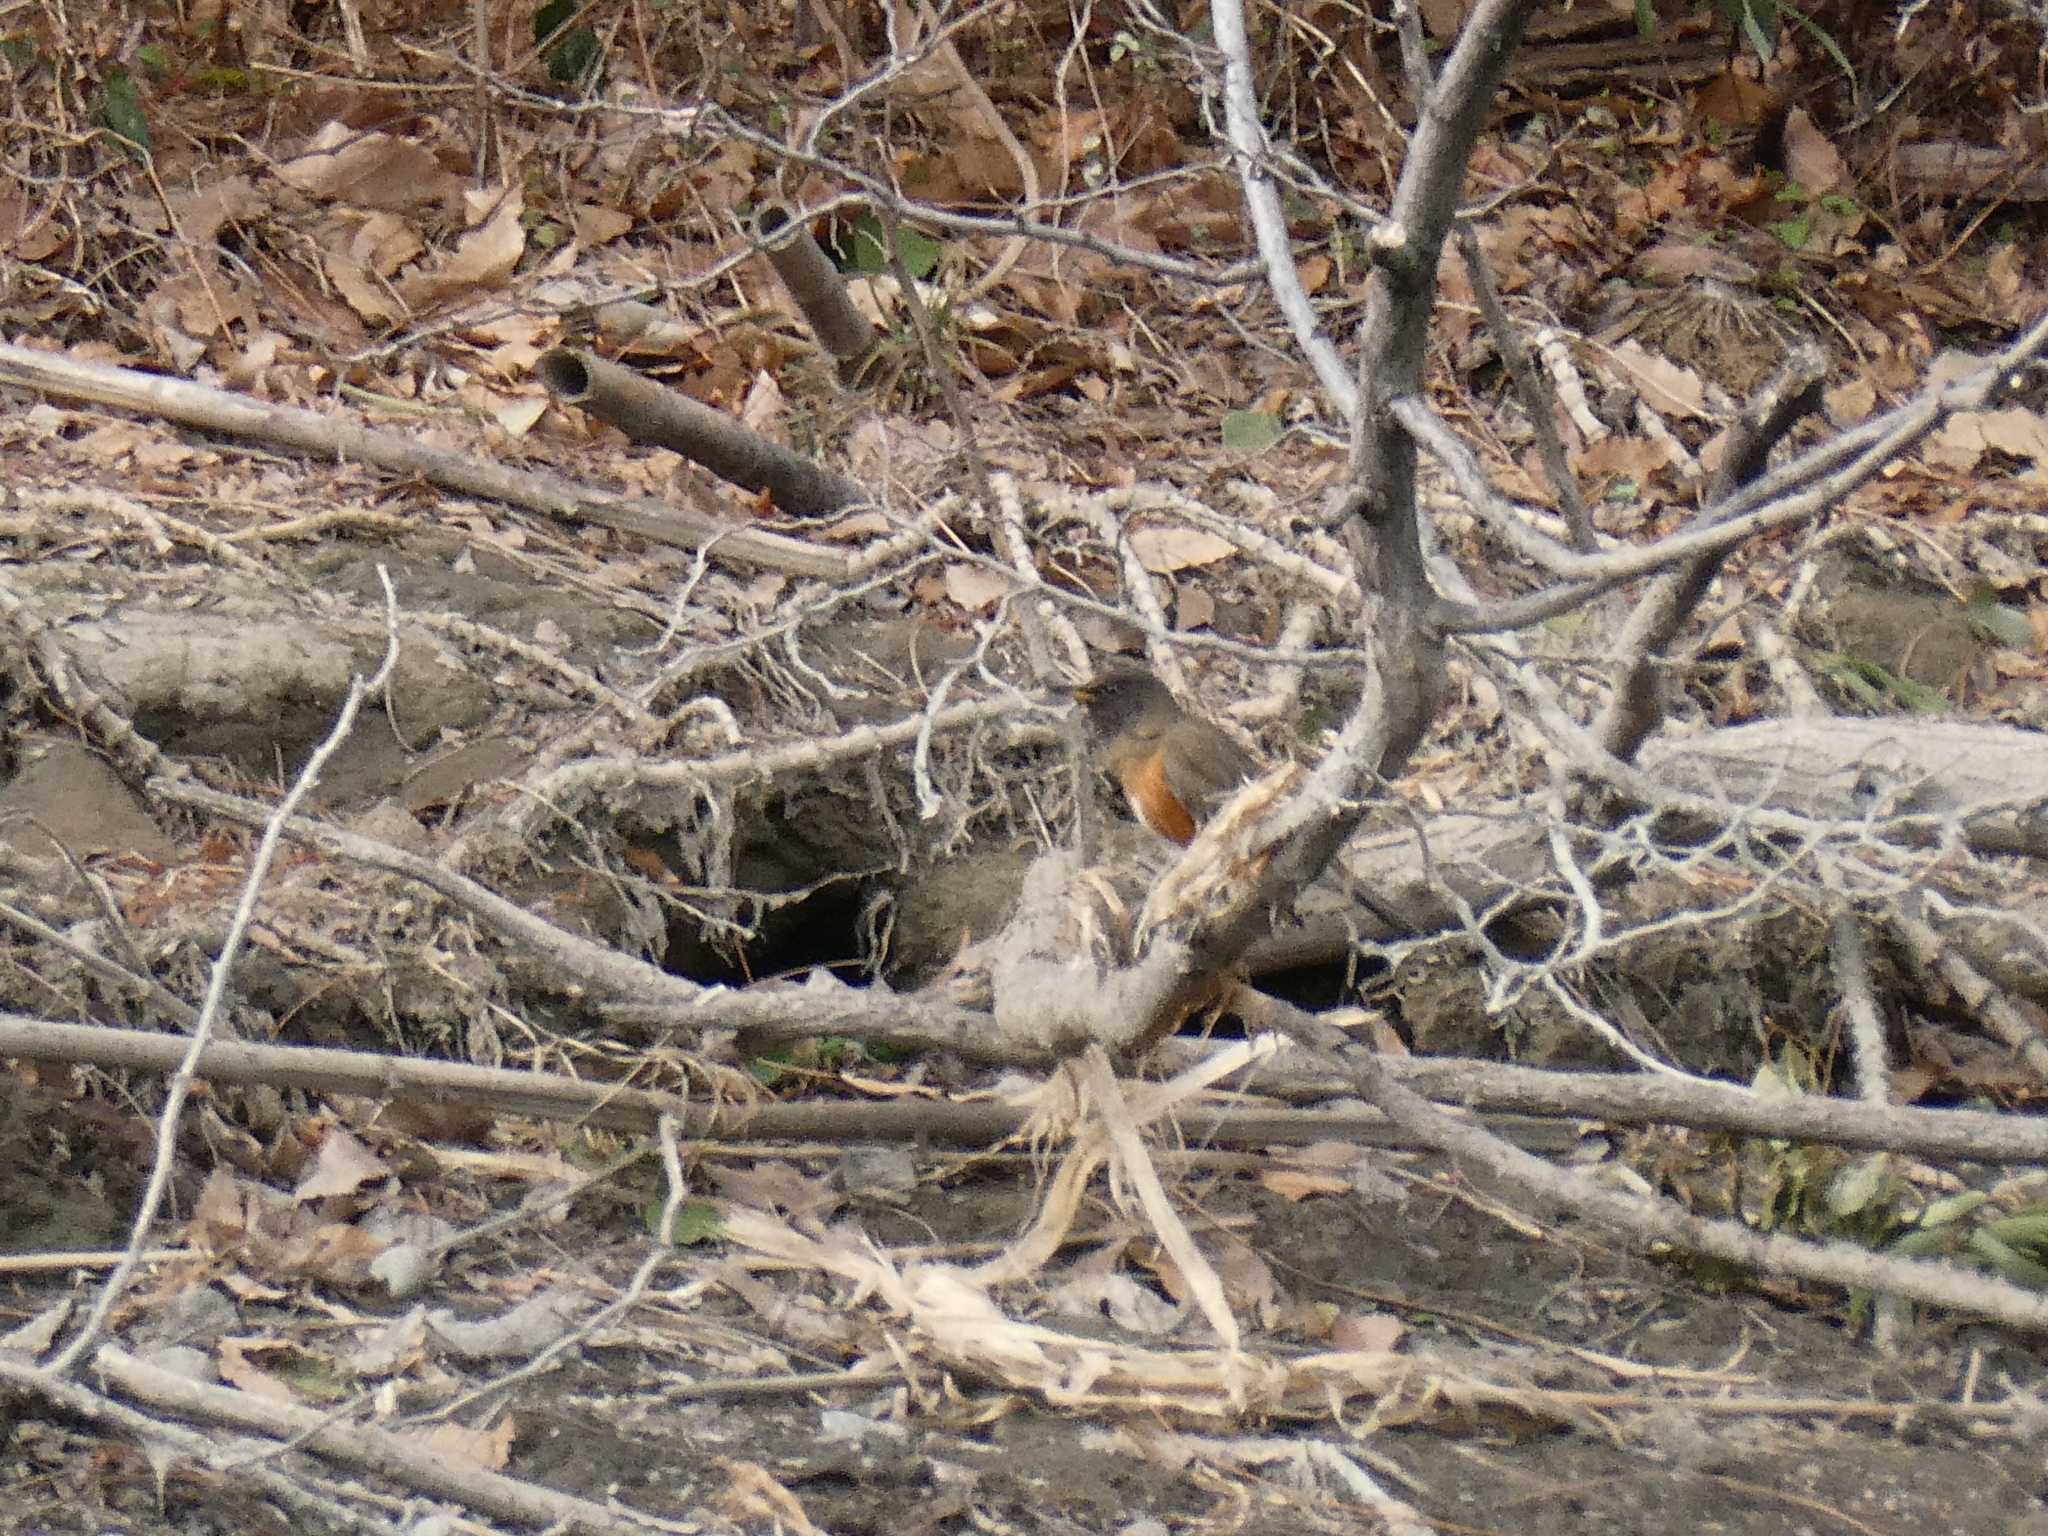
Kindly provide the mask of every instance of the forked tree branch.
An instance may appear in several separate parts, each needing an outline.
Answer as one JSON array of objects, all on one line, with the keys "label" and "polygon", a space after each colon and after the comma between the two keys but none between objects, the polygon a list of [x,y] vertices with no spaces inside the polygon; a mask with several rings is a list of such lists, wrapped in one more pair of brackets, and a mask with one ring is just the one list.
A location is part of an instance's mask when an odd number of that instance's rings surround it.
[{"label": "forked tree branch", "polygon": [[[1535,0],[1479,0],[1449,57],[1442,79],[1421,97],[1420,117],[1386,222],[1372,236],[1373,267],[1358,341],[1358,402],[1349,472],[1333,514],[1375,592],[1360,701],[1321,762],[1265,814],[1206,830],[1149,900],[1131,964],[1061,998],[1062,1023],[1098,1040],[1141,1036],[1183,1002],[1193,979],[1231,966],[1322,872],[1364,818],[1367,791],[1400,771],[1433,719],[1443,690],[1443,638],[1430,621],[1434,592],[1425,570],[1417,501],[1415,444],[1388,410],[1394,399],[1421,392],[1440,257],[1454,218],[1470,155]],[[1294,281],[1289,253],[1282,251],[1288,270],[1269,274],[1277,289]]]}]

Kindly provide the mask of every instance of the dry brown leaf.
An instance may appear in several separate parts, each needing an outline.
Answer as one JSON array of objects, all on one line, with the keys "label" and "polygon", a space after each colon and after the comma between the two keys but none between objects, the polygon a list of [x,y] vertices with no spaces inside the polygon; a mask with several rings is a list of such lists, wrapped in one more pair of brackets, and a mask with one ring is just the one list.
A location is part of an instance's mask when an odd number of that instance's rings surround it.
[{"label": "dry brown leaf", "polygon": [[631,216],[619,210],[596,204],[578,203],[571,208],[571,225],[577,239],[587,245],[601,245],[617,239],[631,230],[635,222]]},{"label": "dry brown leaf", "polygon": [[1736,614],[1731,614],[1721,620],[1701,647],[1700,654],[1704,656],[1731,656],[1742,653],[1746,644],[1740,616]]},{"label": "dry brown leaf", "polygon": [[1985,453],[1994,451],[2033,462],[2031,476],[2041,474],[2048,461],[2048,424],[2034,411],[2018,407],[1989,412],[1970,412],[1954,415],[1923,443],[1922,456],[1931,467],[1957,473],[1975,468]]},{"label": "dry brown leaf", "polygon": [[1143,568],[1154,574],[1169,574],[1183,569],[1209,565],[1237,553],[1236,545],[1208,531],[1178,524],[1155,524],[1131,532],[1127,537]]},{"label": "dry brown leaf", "polygon": [[412,142],[381,133],[359,133],[337,120],[323,125],[300,154],[277,164],[276,173],[286,184],[311,197],[373,208],[401,209],[453,203],[462,190],[460,180],[445,170],[431,152]]},{"label": "dry brown leaf", "polygon": [[1757,274],[1754,266],[1734,254],[1699,241],[1664,240],[1639,253],[1631,263],[1631,271],[1642,280],[1663,285],[1676,286],[1701,278],[1712,278],[1723,282],[1741,284],[1755,281]]},{"label": "dry brown leaf", "polygon": [[1785,172],[1791,181],[1815,196],[1835,190],[1845,184],[1846,176],[1842,156],[1802,108],[1794,108],[1786,117],[1784,132]]},{"label": "dry brown leaf", "polygon": [[522,222],[524,198],[517,188],[488,193],[497,200],[483,223],[461,239],[452,255],[435,268],[410,275],[398,285],[402,297],[417,310],[446,300],[496,289],[510,275],[525,249],[526,235]]},{"label": "dry brown leaf", "polygon": [[359,316],[373,324],[386,324],[399,318],[403,311],[396,295],[381,282],[376,280],[349,252],[330,249],[321,254],[322,268],[338,293]]},{"label": "dry brown leaf", "polygon": [[222,1380],[265,1401],[277,1404],[290,1404],[297,1400],[288,1385],[256,1364],[250,1355],[256,1350],[275,1351],[282,1347],[278,1342],[224,1337],[219,1341],[217,1352],[219,1369]]},{"label": "dry brown leaf", "polygon": [[1472,8],[1472,0],[1422,0],[1420,11],[1429,36],[1441,40],[1447,40],[1457,35]]},{"label": "dry brown leaf", "polygon": [[316,1159],[294,1192],[294,1198],[302,1203],[356,1193],[365,1183],[390,1177],[391,1168],[347,1131],[337,1126],[328,1130],[321,1143]]},{"label": "dry brown leaf", "polygon": [[507,395],[494,390],[466,388],[459,393],[464,403],[492,421],[510,438],[517,439],[525,437],[545,414],[551,402],[539,392]]},{"label": "dry brown leaf", "polygon": [[824,1536],[823,1532],[809,1519],[797,1497],[758,1463],[738,1460],[721,1460],[718,1465],[728,1474],[729,1482],[719,1500],[726,1513],[743,1521],[762,1521],[776,1529],[788,1528],[796,1536]]},{"label": "dry brown leaf", "polygon": [[766,371],[757,371],[750,383],[737,415],[741,424],[753,432],[766,436],[776,436],[773,429],[783,417],[786,401],[778,381]]},{"label": "dry brown leaf", "polygon": [[795,1217],[837,1208],[843,1198],[826,1179],[811,1177],[792,1165],[779,1162],[768,1162],[751,1166],[714,1167],[710,1172],[721,1194],[739,1204],[766,1210],[780,1210]]},{"label": "dry brown leaf", "polygon": [[458,1424],[442,1423],[421,1439],[437,1453],[488,1470],[500,1470],[507,1465],[511,1446],[517,1434],[517,1421],[508,1415],[488,1431],[474,1430]]},{"label": "dry brown leaf", "polygon": [[167,200],[176,217],[180,237],[191,248],[212,244],[223,227],[231,221],[247,223],[267,212],[267,200],[247,176],[230,176],[211,183],[199,190],[171,194]]},{"label": "dry brown leaf", "polygon": [[357,1340],[354,1347],[342,1360],[350,1374],[360,1378],[392,1376],[413,1369],[426,1358],[425,1307],[415,1306],[406,1312],[371,1330]]},{"label": "dry brown leaf", "polygon": [[137,469],[161,473],[178,468],[194,460],[196,452],[191,445],[174,439],[153,435],[138,442],[132,459]]},{"label": "dry brown leaf", "polygon": [[1348,1179],[1326,1174],[1284,1168],[1269,1170],[1259,1175],[1258,1182],[1265,1189],[1292,1203],[1321,1195],[1341,1195],[1349,1192],[1352,1186]]},{"label": "dry brown leaf", "polygon": [[1331,1331],[1331,1341],[1334,1347],[1352,1353],[1387,1353],[1393,1350],[1405,1333],[1405,1327],[1397,1318],[1384,1314],[1347,1314],[1338,1318]]},{"label": "dry brown leaf", "polygon": [[1826,391],[1823,397],[1825,411],[1829,423],[1838,428],[1845,428],[1863,420],[1874,410],[1877,402],[1876,388],[1868,379],[1858,378]]},{"label": "dry brown leaf", "polygon": [[1617,436],[1605,438],[1572,452],[1569,457],[1573,471],[1590,479],[1630,479],[1641,485],[1670,463],[1670,449],[1664,444],[1646,439]]},{"label": "dry brown leaf", "polygon": [[0,1334],[0,1351],[10,1351],[29,1356],[40,1356],[55,1344],[74,1309],[74,1300],[67,1297],[46,1306],[32,1318],[12,1329]]},{"label": "dry brown leaf", "polygon": [[[1076,283],[1037,276],[1013,270],[1008,282],[1015,301],[1025,310],[1063,326],[1071,326],[1078,321],[1086,296],[1085,290]],[[1069,375],[1079,364],[1062,364]]]},{"label": "dry brown leaf", "polygon": [[276,1303],[287,1299],[292,1293],[288,1288],[266,1283],[238,1271],[229,1271],[215,1277],[216,1282],[234,1298],[245,1303]]},{"label": "dry brown leaf", "polygon": [[[379,278],[389,278],[424,251],[425,245],[415,224],[388,212],[376,212],[363,219],[345,241],[348,254],[365,271]],[[342,244],[337,230],[335,244]]]},{"label": "dry brown leaf", "polygon": [[955,562],[947,567],[944,574],[944,592],[950,600],[969,613],[978,613],[991,608],[1012,590],[1012,583],[1000,575],[983,567]]},{"label": "dry brown leaf", "polygon": [[240,1244],[248,1234],[248,1211],[243,1196],[241,1179],[224,1166],[217,1166],[207,1180],[195,1205],[185,1233],[185,1242],[207,1253],[220,1254]]},{"label": "dry brown leaf", "polygon": [[138,423],[116,421],[95,428],[73,441],[71,446],[80,460],[116,461],[137,452],[156,438],[154,431]]},{"label": "dry brown leaf", "polygon": [[2001,323],[2017,325],[2029,319],[2031,291],[2027,283],[2025,259],[2021,241],[1998,244],[1985,262],[1984,275],[1985,287],[1998,306],[1998,319]]},{"label": "dry brown leaf", "polygon": [[1607,356],[1652,409],[1663,415],[1704,417],[1708,414],[1704,386],[1696,373],[1648,350],[1633,340],[1624,340],[1609,349]]},{"label": "dry brown leaf", "polygon": [[1359,1164],[1365,1157],[1364,1151],[1357,1143],[1343,1140],[1323,1140],[1287,1150],[1282,1157],[1287,1166],[1336,1172],[1348,1171]]},{"label": "dry brown leaf", "polygon": [[1252,1246],[1241,1238],[1226,1236],[1213,1263],[1234,1311],[1251,1313],[1268,1327],[1279,1298],[1279,1288],[1269,1267]]},{"label": "dry brown leaf", "polygon": [[1733,69],[1725,70],[1695,93],[1692,105],[1696,118],[1713,120],[1730,129],[1743,130],[1759,127],[1777,103],[1775,94],[1755,80]]},{"label": "dry brown leaf", "polygon": [[1214,598],[1205,589],[1186,583],[1176,585],[1175,624],[1180,631],[1188,631],[1209,625],[1215,617],[1217,605]]},{"label": "dry brown leaf", "polygon": [[2039,461],[2048,456],[2048,424],[2037,411],[2025,408],[2011,407],[1990,412],[1972,413],[1951,420],[1969,420],[1975,423],[1988,448],[2016,457],[2023,457]]},{"label": "dry brown leaf", "polygon": [[270,1270],[277,1274],[360,1290],[372,1284],[373,1276],[371,1265],[391,1245],[351,1224],[325,1223],[265,1250]]}]

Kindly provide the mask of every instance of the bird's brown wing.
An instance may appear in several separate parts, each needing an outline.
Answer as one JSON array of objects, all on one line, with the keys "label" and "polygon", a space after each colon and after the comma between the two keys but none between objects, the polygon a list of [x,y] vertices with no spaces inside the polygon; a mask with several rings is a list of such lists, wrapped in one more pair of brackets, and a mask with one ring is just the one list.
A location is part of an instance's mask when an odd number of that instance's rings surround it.
[{"label": "bird's brown wing", "polygon": [[1254,773],[1257,765],[1247,752],[1223,731],[1206,723],[1192,723],[1168,734],[1164,770],[1168,788],[1200,819],[1205,817]]}]

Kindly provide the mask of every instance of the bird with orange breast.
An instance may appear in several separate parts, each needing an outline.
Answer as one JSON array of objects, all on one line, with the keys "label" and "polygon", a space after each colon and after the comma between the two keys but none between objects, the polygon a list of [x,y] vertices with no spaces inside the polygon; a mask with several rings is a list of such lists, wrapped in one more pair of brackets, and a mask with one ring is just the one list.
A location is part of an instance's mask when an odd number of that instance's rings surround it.
[{"label": "bird with orange breast", "polygon": [[1217,724],[1185,710],[1157,675],[1139,663],[1114,662],[1072,692],[1085,709],[1099,767],[1119,785],[1135,817],[1153,832],[1179,845],[1189,844],[1202,822],[1257,770],[1257,764],[1239,743]]}]

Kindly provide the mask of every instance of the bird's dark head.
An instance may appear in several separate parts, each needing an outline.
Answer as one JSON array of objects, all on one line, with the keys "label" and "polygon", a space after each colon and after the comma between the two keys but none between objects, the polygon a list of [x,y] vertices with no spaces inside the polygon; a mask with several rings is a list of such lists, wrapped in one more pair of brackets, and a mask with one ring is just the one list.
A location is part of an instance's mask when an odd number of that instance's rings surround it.
[{"label": "bird's dark head", "polygon": [[1173,697],[1164,684],[1146,667],[1136,662],[1120,661],[1107,664],[1095,677],[1073,689],[1073,696],[1084,706],[1091,728],[1104,739],[1115,737],[1148,716],[1175,709]]}]

